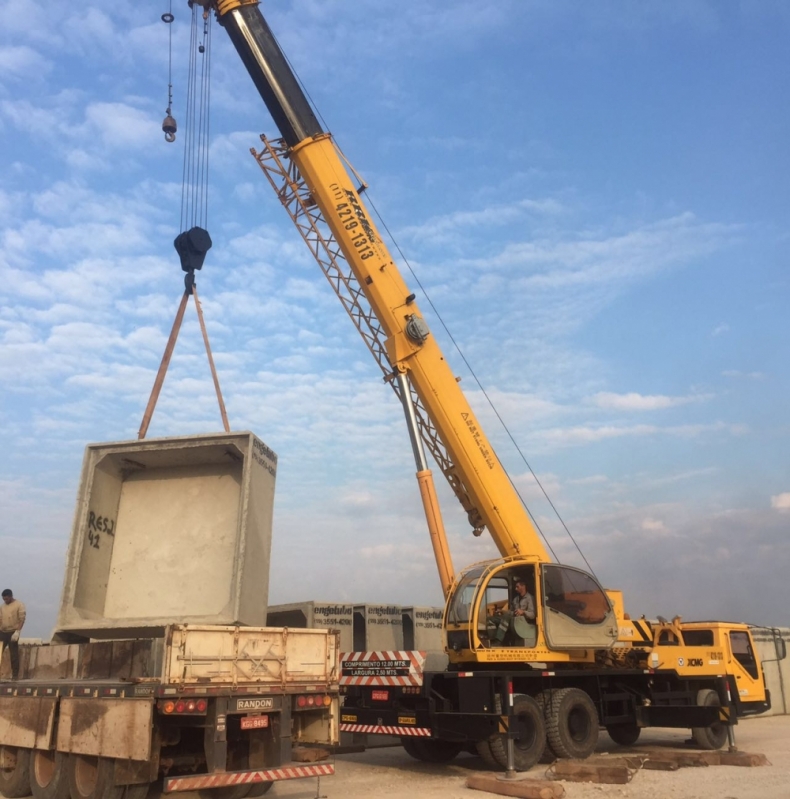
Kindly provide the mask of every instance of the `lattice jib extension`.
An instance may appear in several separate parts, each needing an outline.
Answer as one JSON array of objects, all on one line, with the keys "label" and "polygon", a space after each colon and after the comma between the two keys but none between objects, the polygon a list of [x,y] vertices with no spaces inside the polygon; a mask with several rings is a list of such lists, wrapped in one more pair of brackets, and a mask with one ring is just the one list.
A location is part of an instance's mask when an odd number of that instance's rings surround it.
[{"label": "lattice jib extension", "polygon": [[[400,401],[400,391],[396,381],[392,380],[393,370],[388,358],[384,344],[386,337],[367,300],[362,289],[295,164],[289,157],[288,147],[282,139],[271,140],[262,135],[263,149],[259,152],[251,147],[251,152],[272,186],[278,198],[292,220],[364,341]],[[481,526],[480,517],[456,472],[456,468],[417,394],[411,389],[420,436],[467,513],[473,529]]]}]

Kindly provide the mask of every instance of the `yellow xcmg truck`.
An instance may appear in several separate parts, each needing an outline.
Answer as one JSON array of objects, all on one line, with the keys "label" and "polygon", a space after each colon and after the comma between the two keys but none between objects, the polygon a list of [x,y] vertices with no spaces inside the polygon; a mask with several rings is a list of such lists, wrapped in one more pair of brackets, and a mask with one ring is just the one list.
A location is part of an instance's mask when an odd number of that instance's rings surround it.
[{"label": "yellow xcmg truck", "polygon": [[[548,745],[558,757],[586,757],[594,750],[601,724],[618,742],[633,742],[646,726],[691,727],[700,746],[721,747],[738,716],[764,711],[770,704],[748,629],[743,625],[691,627],[680,623],[633,621],[624,614],[617,592],[606,592],[593,576],[575,568],[552,562],[519,498],[363,202],[360,181],[314,113],[255,0],[197,0],[209,14],[212,10],[232,41],[281,134],[254,155],[403,404],[417,464],[417,474],[446,605],[444,619],[447,659],[439,668],[431,668],[421,653],[356,653],[344,659],[342,682],[347,686],[340,729],[401,735],[408,752],[420,759],[438,761],[451,758],[463,748],[475,747],[491,766],[526,769],[536,763]],[[454,571],[425,454],[427,447],[467,513],[475,535],[487,529],[502,557]],[[502,609],[512,602],[517,581],[524,581],[534,600],[534,620],[513,619]]]}]

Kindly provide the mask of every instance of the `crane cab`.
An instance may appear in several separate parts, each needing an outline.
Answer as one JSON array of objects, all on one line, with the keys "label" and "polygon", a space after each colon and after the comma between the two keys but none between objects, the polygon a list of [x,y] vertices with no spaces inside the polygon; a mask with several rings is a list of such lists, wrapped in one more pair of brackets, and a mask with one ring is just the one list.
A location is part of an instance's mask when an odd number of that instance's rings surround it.
[{"label": "crane cab", "polygon": [[[593,663],[596,651],[610,649],[618,638],[618,627],[614,607],[606,592],[591,575],[577,568],[518,557],[475,563],[456,578],[447,599],[444,622],[448,655],[451,663],[535,663],[537,667],[553,662]],[[514,612],[523,589],[516,588],[522,581],[533,602],[520,602],[530,609],[522,614]]]}]

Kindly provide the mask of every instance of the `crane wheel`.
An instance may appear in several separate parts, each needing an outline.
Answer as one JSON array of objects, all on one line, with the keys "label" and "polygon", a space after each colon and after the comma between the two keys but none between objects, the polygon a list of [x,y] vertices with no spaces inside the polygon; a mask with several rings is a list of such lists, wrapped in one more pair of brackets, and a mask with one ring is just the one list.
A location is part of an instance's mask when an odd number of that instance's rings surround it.
[{"label": "crane wheel", "polygon": [[423,762],[438,763],[446,763],[455,758],[460,753],[463,744],[435,739],[419,738],[408,736],[401,736],[401,742],[406,752],[412,757]]},{"label": "crane wheel", "polygon": [[606,730],[613,742],[621,746],[629,746],[634,744],[640,736],[641,728],[634,723],[624,723],[622,724],[615,724],[607,726]]},{"label": "crane wheel", "polygon": [[[707,727],[698,727],[692,728],[692,737],[694,741],[702,750],[717,750],[723,747],[728,738],[727,727],[724,723],[718,721]],[[700,689],[697,695],[697,706],[720,706],[720,700],[716,691],[711,689]]]},{"label": "crane wheel", "polygon": [[30,796],[30,759],[31,753],[30,749],[2,746],[0,750],[0,756],[4,765],[0,772],[0,793],[8,799],[16,799],[20,797]]},{"label": "crane wheel", "polygon": [[599,730],[599,721],[596,708],[590,696],[583,690],[576,688],[564,688],[544,694],[547,740],[556,757],[582,759],[589,757],[594,751],[597,745]]},{"label": "crane wheel", "polygon": [[487,767],[492,770],[499,770],[499,763],[492,753],[490,743],[490,739],[475,742],[475,748],[478,754],[484,762]]},{"label": "crane wheel", "polygon": [[[546,728],[542,710],[538,702],[532,697],[522,694],[517,694],[514,698],[514,704],[513,713],[524,726],[524,732],[521,737],[514,740],[514,763],[516,771],[527,771],[539,762],[546,748]],[[490,737],[487,742],[490,748],[490,752],[496,764],[496,768],[503,770],[507,768],[507,734],[498,733]]]}]

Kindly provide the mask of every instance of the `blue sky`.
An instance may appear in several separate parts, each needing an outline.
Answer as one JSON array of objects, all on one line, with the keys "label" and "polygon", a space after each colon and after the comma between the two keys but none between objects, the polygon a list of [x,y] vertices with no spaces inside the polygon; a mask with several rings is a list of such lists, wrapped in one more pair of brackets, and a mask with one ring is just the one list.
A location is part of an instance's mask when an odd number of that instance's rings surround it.
[{"label": "blue sky", "polygon": [[[622,589],[630,612],[788,624],[786,579],[790,569],[788,300],[788,113],[790,11],[784,2],[621,2],[385,0],[270,0],[263,11],[337,142],[371,186],[369,196],[603,584]],[[0,133],[4,165],[0,173],[0,579],[29,605],[28,634],[47,637],[54,624],[83,448],[89,442],[135,438],[182,289],[181,272],[171,241],[179,231],[183,134],[169,146],[159,130],[167,102],[167,4],[0,2]],[[198,283],[232,428],[256,432],[280,456],[270,599],[439,604],[440,592],[413,476],[414,467],[401,409],[248,151],[274,126],[223,31],[214,29],[209,229],[215,243]],[[194,312],[190,307],[149,436],[219,431],[221,425]],[[423,297],[419,300],[497,450],[561,558],[578,562],[568,540]],[[439,486],[456,566],[495,555],[488,539],[473,539],[452,495]],[[174,114],[183,129],[189,23],[187,3],[174,0]]]}]

